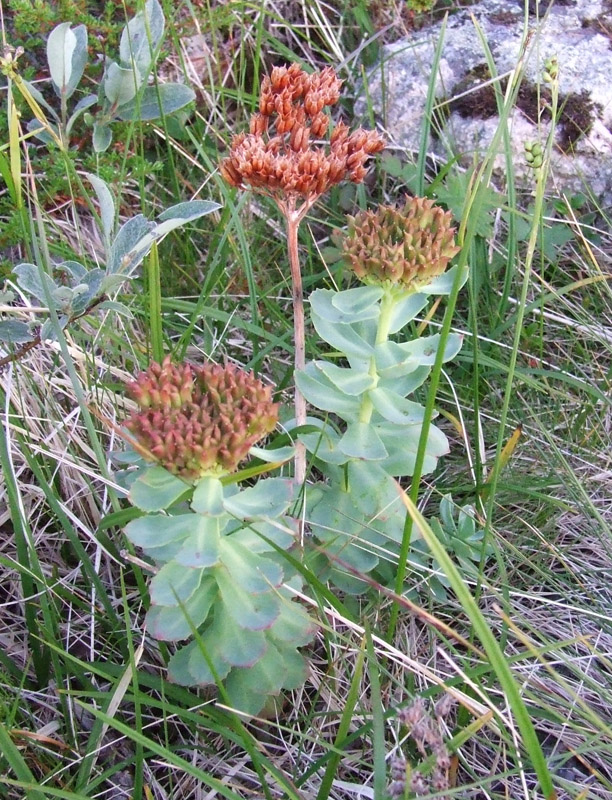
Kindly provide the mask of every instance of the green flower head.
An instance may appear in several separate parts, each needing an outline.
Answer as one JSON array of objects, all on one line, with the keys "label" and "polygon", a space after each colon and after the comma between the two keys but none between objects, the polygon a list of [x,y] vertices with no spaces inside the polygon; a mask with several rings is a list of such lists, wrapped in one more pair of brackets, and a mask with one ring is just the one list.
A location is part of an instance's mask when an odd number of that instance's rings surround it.
[{"label": "green flower head", "polygon": [[412,292],[429,283],[445,270],[450,260],[461,249],[455,245],[451,214],[434,205],[433,201],[425,198],[408,197],[403,207],[380,205],[376,210],[361,212],[354,217],[349,217],[348,231],[342,246],[344,257],[359,279],[365,283],[397,286],[407,292]]}]

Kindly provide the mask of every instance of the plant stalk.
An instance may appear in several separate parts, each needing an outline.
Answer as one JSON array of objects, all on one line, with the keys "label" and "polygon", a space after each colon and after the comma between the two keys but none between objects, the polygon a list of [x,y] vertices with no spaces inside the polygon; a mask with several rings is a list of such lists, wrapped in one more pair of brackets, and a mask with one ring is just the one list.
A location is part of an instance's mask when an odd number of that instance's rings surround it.
[{"label": "plant stalk", "polygon": [[[294,329],[294,361],[295,371],[303,370],[305,366],[305,330],[303,288],[298,249],[298,232],[301,215],[295,208],[288,208],[286,212],[288,252],[292,281],[292,290]],[[299,486],[304,485],[306,474],[306,453],[305,446],[300,442],[296,442],[295,467],[294,482]],[[294,391],[294,401],[296,428],[305,425],[307,416],[306,401],[296,385]]]},{"label": "plant stalk", "polygon": [[[377,328],[375,343],[377,345],[387,342],[389,335],[389,330],[391,322],[391,316],[398,297],[389,291],[385,291],[381,299],[380,312]],[[373,411],[373,405],[367,392],[362,399],[359,415],[359,422],[369,423],[371,419]],[[377,377],[376,357],[372,356],[370,360],[369,375],[373,377]]]}]

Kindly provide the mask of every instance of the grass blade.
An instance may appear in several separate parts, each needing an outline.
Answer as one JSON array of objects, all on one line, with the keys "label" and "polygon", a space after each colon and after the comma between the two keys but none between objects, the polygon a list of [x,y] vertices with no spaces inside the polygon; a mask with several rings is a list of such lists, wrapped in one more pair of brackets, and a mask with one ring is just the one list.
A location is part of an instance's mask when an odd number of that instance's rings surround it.
[{"label": "grass blade", "polygon": [[433,555],[449,581],[485,650],[492,668],[495,672],[505,693],[523,738],[524,748],[529,754],[546,800],[556,800],[557,796],[539,740],[515,679],[502,650],[472,595],[463,580],[461,574],[425,519],[411,499],[402,491],[401,496],[410,517],[417,526]]}]

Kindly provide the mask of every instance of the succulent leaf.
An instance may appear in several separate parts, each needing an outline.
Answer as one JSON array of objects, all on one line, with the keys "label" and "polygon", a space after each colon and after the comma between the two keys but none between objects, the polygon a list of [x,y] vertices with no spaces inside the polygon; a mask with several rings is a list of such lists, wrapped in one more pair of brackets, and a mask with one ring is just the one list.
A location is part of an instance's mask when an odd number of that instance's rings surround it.
[{"label": "succulent leaf", "polygon": [[312,639],[316,631],[316,626],[305,610],[296,603],[287,600],[281,603],[280,615],[269,630],[267,634],[277,642],[296,647],[308,644]]},{"label": "succulent leaf", "polygon": [[271,626],[280,613],[280,602],[277,596],[272,591],[254,596],[245,591],[240,584],[237,584],[225,566],[214,567],[214,576],[221,593],[221,598],[229,614],[240,627],[251,630],[263,630]]},{"label": "succulent leaf", "polygon": [[259,517],[278,517],[286,511],[293,498],[293,484],[291,480],[280,478],[269,478],[258,482],[255,486],[249,487],[230,497],[224,497],[224,507],[226,512],[240,519],[251,519]]},{"label": "succulent leaf", "polygon": [[375,385],[376,378],[368,373],[356,369],[341,367],[331,363],[323,361],[315,361],[313,365],[321,372],[339,389],[344,393],[353,396],[358,396]]},{"label": "succulent leaf", "polygon": [[203,576],[203,571],[199,569],[188,569],[172,561],[163,566],[150,582],[150,596],[153,604],[163,606],[177,606],[186,602],[199,587]]},{"label": "succulent leaf", "polygon": [[363,422],[357,422],[349,424],[345,433],[340,440],[338,447],[345,455],[355,459],[362,459],[370,461],[384,460],[388,455],[388,452],[373,425]]},{"label": "succulent leaf", "polygon": [[194,519],[194,524],[190,535],[174,558],[177,563],[185,567],[198,568],[212,567],[220,562],[220,546],[221,542],[219,520],[201,515],[192,515]]},{"label": "succulent leaf", "polygon": [[215,516],[220,516],[224,514],[223,495],[223,484],[216,478],[209,476],[203,478],[196,484],[191,503],[191,506],[194,511],[200,514]]},{"label": "succulent leaf", "polygon": [[281,585],[283,578],[283,572],[280,566],[268,558],[251,552],[244,547],[233,537],[224,537],[220,542],[220,556],[222,564],[226,567],[231,577],[239,587],[250,595],[258,595],[269,592]]},{"label": "succulent leaf", "polygon": [[233,667],[251,667],[265,654],[267,647],[267,639],[265,633],[259,630],[249,630],[238,626],[222,604],[218,604],[215,610],[215,618],[210,633],[217,643],[216,649],[219,655]]},{"label": "succulent leaf", "polygon": [[369,392],[368,395],[375,409],[385,420],[402,425],[409,425],[417,423],[422,423],[424,419],[424,407],[420,404],[406,399],[389,389],[377,387]]},{"label": "succulent leaf", "polygon": [[169,516],[162,514],[149,514],[133,520],[126,525],[124,530],[129,539],[136,545],[146,550],[163,546],[175,541],[181,541],[191,534],[197,520],[192,514],[184,514],[173,516]]},{"label": "succulent leaf", "polygon": [[188,484],[173,475],[167,470],[160,466],[154,466],[144,471],[134,482],[131,487],[129,496],[131,503],[144,511],[158,511],[167,508],[184,495],[189,489]]},{"label": "succulent leaf", "polygon": [[357,416],[359,409],[359,402],[357,398],[344,392],[329,380],[326,375],[312,362],[307,364],[305,370],[296,372],[295,381],[300,391],[307,400],[321,410],[337,413],[343,417],[348,416]]},{"label": "succulent leaf", "polygon": [[212,577],[204,577],[198,589],[185,602],[182,607],[176,606],[169,607],[165,606],[152,605],[147,613],[145,620],[148,629],[156,639],[166,641],[178,641],[188,637],[205,622],[218,593],[217,585]]}]

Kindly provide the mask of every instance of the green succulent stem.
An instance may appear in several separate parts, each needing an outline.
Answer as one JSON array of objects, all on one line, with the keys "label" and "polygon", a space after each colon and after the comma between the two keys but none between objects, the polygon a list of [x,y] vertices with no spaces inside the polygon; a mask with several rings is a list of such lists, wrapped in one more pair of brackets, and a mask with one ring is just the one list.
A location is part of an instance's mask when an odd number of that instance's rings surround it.
[{"label": "green succulent stem", "polygon": [[[394,308],[401,296],[390,289],[385,289],[380,305],[380,314],[378,322],[375,345],[383,344],[387,342]],[[368,392],[365,392],[362,399],[359,416],[359,422],[369,423],[371,419],[373,411],[373,405],[370,399]],[[373,355],[370,360],[369,371],[370,376],[377,379],[378,376],[375,356]]]}]

